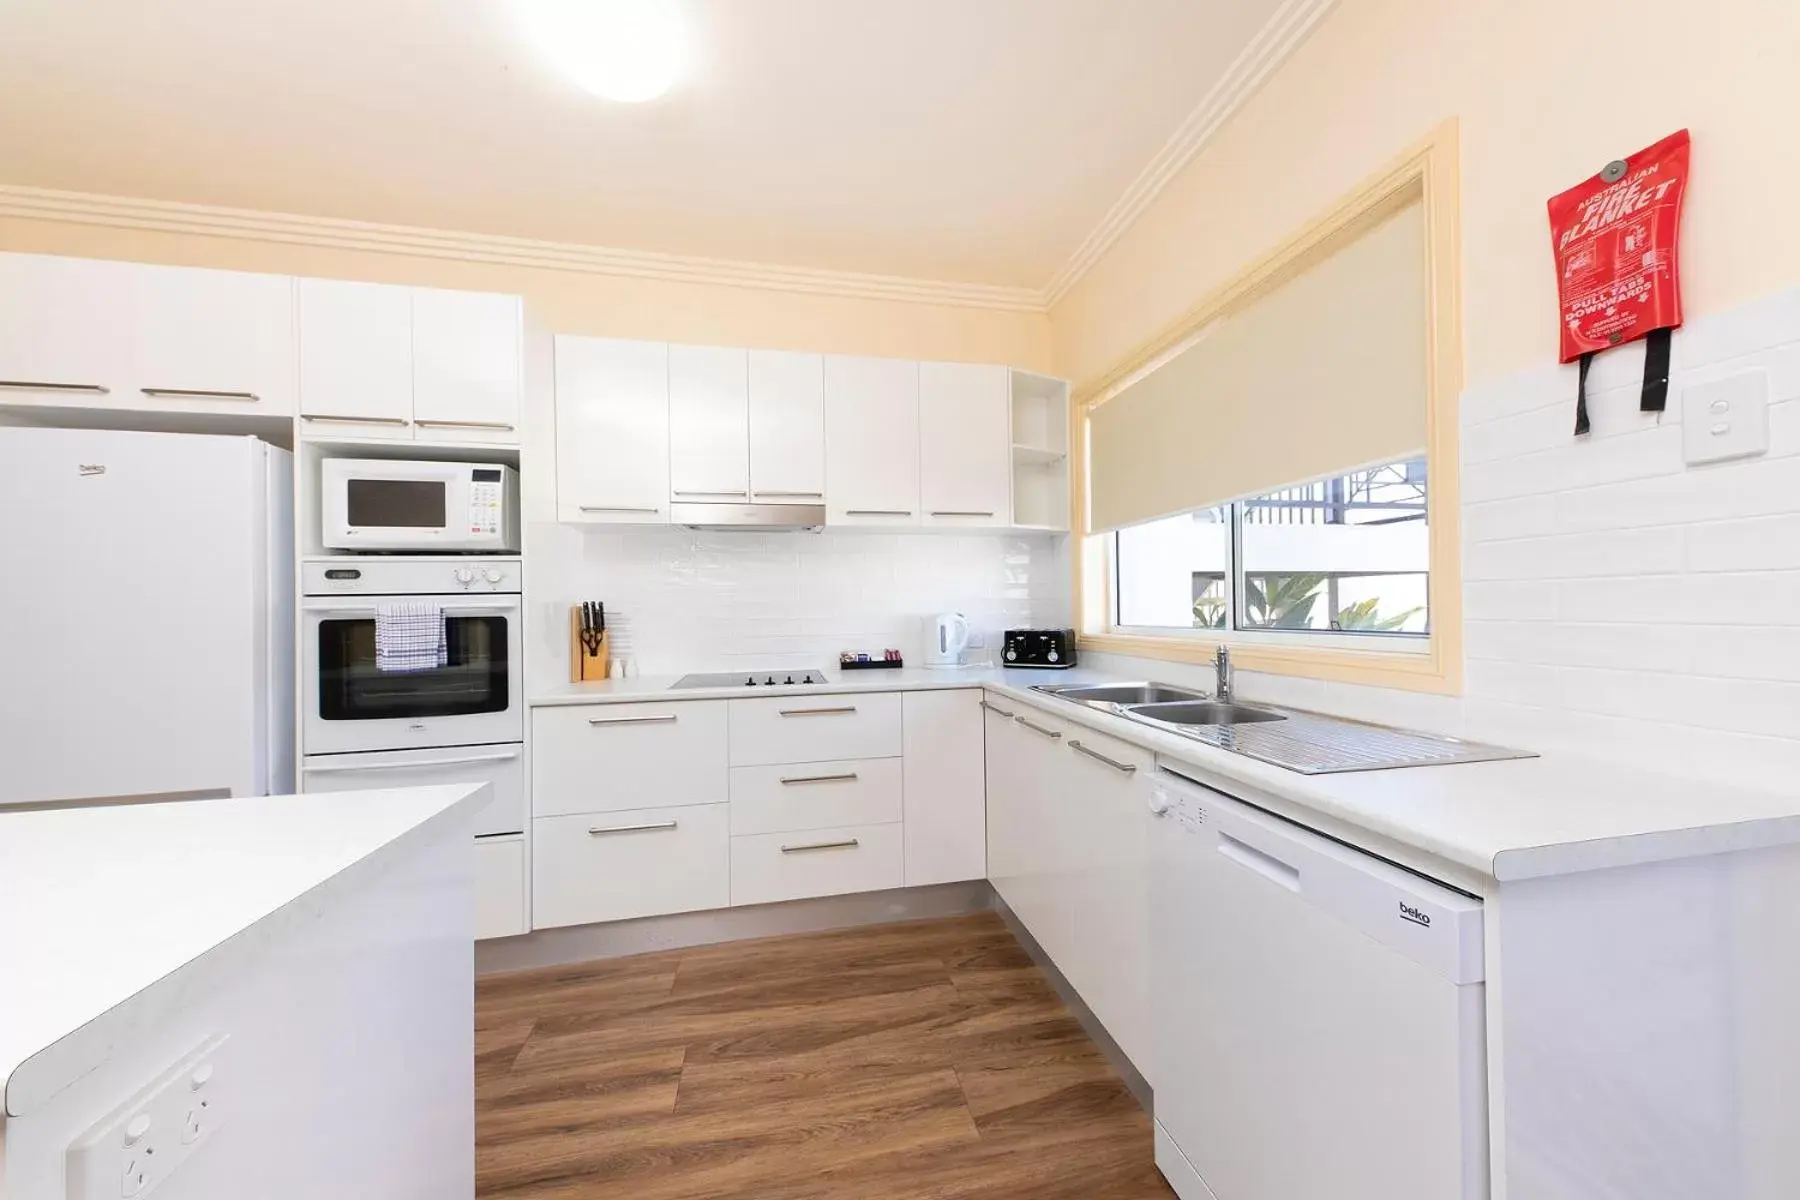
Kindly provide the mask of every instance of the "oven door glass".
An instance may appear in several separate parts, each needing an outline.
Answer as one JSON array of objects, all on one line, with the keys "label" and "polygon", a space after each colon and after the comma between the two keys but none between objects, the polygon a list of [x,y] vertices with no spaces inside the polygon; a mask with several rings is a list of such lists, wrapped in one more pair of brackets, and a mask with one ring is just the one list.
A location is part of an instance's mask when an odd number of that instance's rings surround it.
[{"label": "oven door glass", "polygon": [[405,528],[436,529],[447,528],[447,483],[442,480],[385,479],[352,477],[346,481],[346,512],[348,523],[352,528],[371,529]]},{"label": "oven door glass", "polygon": [[324,619],[318,624],[318,676],[319,716],[326,721],[346,721],[440,717],[505,712],[509,706],[507,617],[496,615],[446,615],[446,665],[436,668],[401,672],[381,671],[376,664],[375,618]]}]

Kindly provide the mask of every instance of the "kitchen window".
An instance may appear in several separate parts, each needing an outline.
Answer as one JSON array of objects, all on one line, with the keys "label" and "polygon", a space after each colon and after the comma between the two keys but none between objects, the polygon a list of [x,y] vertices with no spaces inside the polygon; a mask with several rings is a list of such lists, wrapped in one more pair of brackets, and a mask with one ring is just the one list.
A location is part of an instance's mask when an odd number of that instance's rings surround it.
[{"label": "kitchen window", "polygon": [[1073,416],[1077,630],[1084,650],[1191,663],[1209,662],[1218,643],[1232,644],[1240,666],[1253,671],[1455,694],[1462,675],[1457,402],[1461,387],[1456,128],[1448,123],[1313,223],[1196,301],[1187,313],[1081,390]]},{"label": "kitchen window", "polygon": [[1429,539],[1427,470],[1424,458],[1412,458],[1251,496],[1244,500],[1122,528],[1113,535],[1114,603],[1118,627],[1156,631],[1219,630],[1339,634],[1415,640],[1429,635]]}]

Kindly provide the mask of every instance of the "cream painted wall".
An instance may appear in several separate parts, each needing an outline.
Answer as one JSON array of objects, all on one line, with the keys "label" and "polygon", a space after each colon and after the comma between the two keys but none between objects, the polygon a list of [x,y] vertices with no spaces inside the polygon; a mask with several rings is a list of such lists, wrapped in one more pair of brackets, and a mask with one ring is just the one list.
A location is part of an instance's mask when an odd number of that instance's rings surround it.
[{"label": "cream painted wall", "polygon": [[1050,366],[1048,319],[1044,314],[814,295],[784,291],[613,276],[247,240],[59,222],[0,218],[0,250],[44,253],[516,293],[525,297],[535,322],[556,332],[713,344],[851,353],[933,360],[1003,363],[1043,371]]},{"label": "cream painted wall", "polygon": [[1693,317],[1776,291],[1800,277],[1800,239],[1792,228],[1793,197],[1800,188],[1800,158],[1792,150],[1791,120],[1800,109],[1800,7],[1789,0],[1600,0],[1585,5],[1549,0],[1345,0],[1050,315],[1057,372],[1080,384],[1100,376],[1186,309],[1292,235],[1448,117],[1461,119],[1465,343],[1468,384],[1554,359],[1557,316],[1544,201],[1618,158],[1684,125],[1694,130],[1694,174],[1684,232],[1684,292]]}]

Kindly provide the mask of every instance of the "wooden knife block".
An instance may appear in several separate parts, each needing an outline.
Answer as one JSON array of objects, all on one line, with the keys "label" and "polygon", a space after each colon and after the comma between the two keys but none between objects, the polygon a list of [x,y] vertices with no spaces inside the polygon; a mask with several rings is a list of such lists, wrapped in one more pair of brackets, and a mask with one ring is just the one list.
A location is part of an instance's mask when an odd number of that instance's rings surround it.
[{"label": "wooden knife block", "polygon": [[608,679],[610,661],[609,631],[602,631],[597,652],[589,655],[581,637],[581,606],[574,606],[570,608],[571,682],[588,682]]}]

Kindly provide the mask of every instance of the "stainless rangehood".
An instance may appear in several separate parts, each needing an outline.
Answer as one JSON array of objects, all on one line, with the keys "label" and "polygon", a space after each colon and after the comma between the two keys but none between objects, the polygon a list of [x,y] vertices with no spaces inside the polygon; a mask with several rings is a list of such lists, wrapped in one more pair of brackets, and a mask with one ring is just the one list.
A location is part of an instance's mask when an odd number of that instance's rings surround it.
[{"label": "stainless rangehood", "polygon": [[826,512],[823,503],[718,503],[674,502],[670,506],[671,523],[702,529],[816,529],[825,526]]}]

